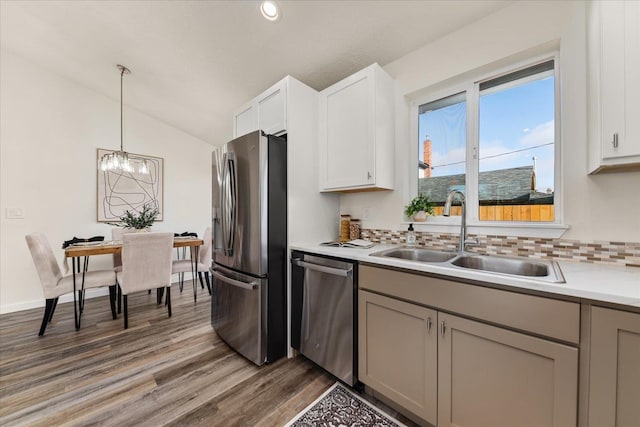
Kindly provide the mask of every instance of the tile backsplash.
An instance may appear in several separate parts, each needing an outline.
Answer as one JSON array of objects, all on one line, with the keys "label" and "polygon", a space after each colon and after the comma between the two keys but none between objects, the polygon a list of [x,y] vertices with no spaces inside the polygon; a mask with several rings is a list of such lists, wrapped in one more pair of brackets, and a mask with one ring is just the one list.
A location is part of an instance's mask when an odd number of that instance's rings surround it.
[{"label": "tile backsplash", "polygon": [[[470,245],[466,248],[473,253],[510,256],[521,256],[533,258],[565,260],[589,263],[611,264],[640,267],[640,243],[634,242],[623,242],[601,241],[588,242],[563,239],[502,236],[492,235],[479,235],[469,234],[467,239],[478,239],[478,245]],[[459,234],[416,232],[416,242],[417,246],[448,250],[454,250],[458,248]],[[361,229],[361,238],[380,243],[405,244],[406,240],[406,231],[397,231],[374,229]]]}]

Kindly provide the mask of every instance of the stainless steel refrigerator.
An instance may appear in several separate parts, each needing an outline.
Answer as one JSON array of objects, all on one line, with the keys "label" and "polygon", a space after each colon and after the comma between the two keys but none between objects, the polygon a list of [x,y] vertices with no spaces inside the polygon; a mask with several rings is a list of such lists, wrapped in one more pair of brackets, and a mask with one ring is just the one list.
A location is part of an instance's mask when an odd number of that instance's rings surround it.
[{"label": "stainless steel refrigerator", "polygon": [[215,150],[213,154],[213,224],[214,242],[212,276],[213,286],[211,321],[213,328],[224,341],[241,354],[258,365],[276,360],[286,354],[287,336],[286,270],[287,224],[287,155],[286,140],[257,131],[235,139]]}]

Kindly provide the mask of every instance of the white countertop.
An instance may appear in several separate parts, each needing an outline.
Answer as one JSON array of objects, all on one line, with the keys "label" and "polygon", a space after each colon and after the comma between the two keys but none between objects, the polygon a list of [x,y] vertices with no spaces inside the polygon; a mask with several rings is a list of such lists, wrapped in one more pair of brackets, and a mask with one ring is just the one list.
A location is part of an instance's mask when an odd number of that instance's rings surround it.
[{"label": "white countertop", "polygon": [[369,263],[406,269],[483,282],[521,289],[525,289],[573,297],[618,304],[640,308],[640,268],[594,264],[565,261],[557,261],[567,283],[550,283],[524,277],[515,277],[469,269],[451,267],[445,264],[433,263],[425,263],[392,258],[370,256],[370,254],[401,245],[379,244],[369,249],[360,249],[322,246],[314,243],[290,245],[290,249],[342,258],[350,259]]}]

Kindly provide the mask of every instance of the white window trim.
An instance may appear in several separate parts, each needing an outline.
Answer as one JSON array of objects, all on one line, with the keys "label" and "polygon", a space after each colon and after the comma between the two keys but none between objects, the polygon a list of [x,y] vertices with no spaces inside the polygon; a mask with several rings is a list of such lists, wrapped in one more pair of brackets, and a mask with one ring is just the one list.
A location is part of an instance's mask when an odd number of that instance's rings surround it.
[{"label": "white window trim", "polygon": [[[477,112],[478,104],[469,100],[479,98],[479,83],[488,80],[553,59],[554,63],[555,99],[554,184],[554,222],[480,221],[478,215],[478,192],[474,191],[466,193],[467,215],[467,232],[473,234],[557,238],[562,236],[569,226],[563,222],[561,168],[561,114],[559,52],[555,50],[488,71],[466,74],[464,80],[446,87],[431,91],[421,91],[421,95],[410,100],[410,127],[409,162],[409,197],[406,204],[417,194],[418,184],[415,174],[418,161],[418,151],[415,144],[418,139],[418,112],[419,106],[465,91],[467,98],[467,128],[466,163],[465,168],[467,188],[477,189],[479,161],[476,157],[478,140]],[[430,217],[428,221],[423,223],[413,223],[416,231],[458,233],[460,228],[460,217]],[[405,230],[410,222],[403,221],[400,226],[400,230]]]}]

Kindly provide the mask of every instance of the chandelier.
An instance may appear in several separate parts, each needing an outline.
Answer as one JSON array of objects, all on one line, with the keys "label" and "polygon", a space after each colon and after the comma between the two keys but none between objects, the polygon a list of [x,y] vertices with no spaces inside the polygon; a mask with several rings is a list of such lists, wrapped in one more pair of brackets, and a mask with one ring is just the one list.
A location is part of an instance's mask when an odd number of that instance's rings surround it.
[{"label": "chandelier", "polygon": [[117,66],[121,73],[120,85],[120,150],[109,153],[102,156],[99,166],[100,170],[105,171],[145,174],[149,174],[149,169],[146,159],[135,157],[130,158],[128,153],[124,151],[123,146],[123,79],[125,74],[130,74],[131,72],[128,68],[119,64]]}]

